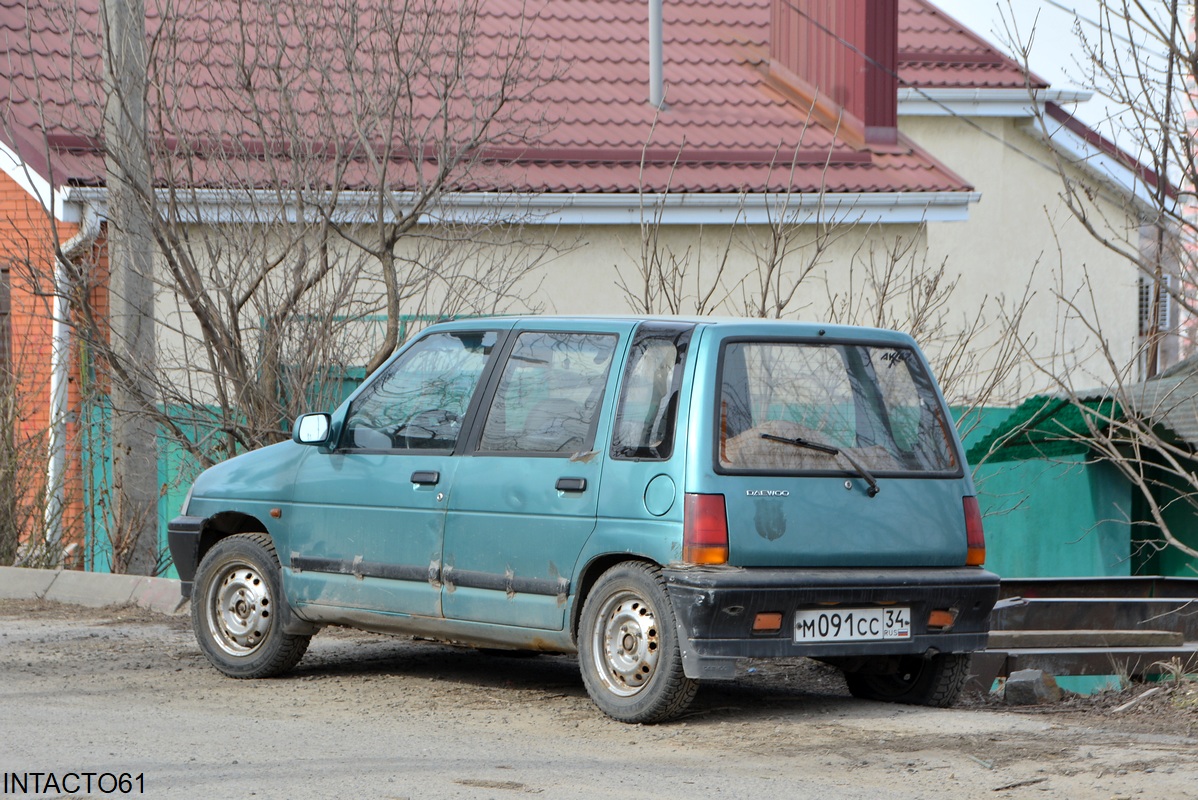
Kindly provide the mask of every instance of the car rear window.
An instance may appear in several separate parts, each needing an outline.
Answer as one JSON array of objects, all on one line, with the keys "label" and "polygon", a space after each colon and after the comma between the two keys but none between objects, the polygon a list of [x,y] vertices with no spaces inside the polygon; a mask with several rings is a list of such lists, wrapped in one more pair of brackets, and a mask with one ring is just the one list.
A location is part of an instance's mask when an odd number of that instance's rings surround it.
[{"label": "car rear window", "polygon": [[908,347],[884,345],[763,341],[734,341],[725,344],[722,354],[718,438],[718,463],[722,469],[732,471],[839,472],[852,469],[853,460],[875,473],[957,473],[960,468],[946,413],[921,359]]}]

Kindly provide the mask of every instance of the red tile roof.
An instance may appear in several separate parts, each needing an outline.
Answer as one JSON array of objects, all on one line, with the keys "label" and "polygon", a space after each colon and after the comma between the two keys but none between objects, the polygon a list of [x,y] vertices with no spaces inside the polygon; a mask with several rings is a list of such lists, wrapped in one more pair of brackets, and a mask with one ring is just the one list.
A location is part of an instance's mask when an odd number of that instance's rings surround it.
[{"label": "red tile roof", "polygon": [[[1025,89],[1028,83],[1020,66],[997,50],[979,36],[936,7],[922,0],[899,0],[900,11],[899,32],[899,74],[904,84],[924,88],[958,88],[967,89],[1004,88]],[[1046,88],[1048,84],[1033,74],[1029,83],[1036,88]]]},{"label": "red tile roof", "polygon": [[[664,4],[666,110],[659,114],[647,103],[648,47],[646,0],[559,0],[527,7],[519,0],[483,0],[477,69],[498,61],[508,30],[520,24],[522,9],[532,18],[530,49],[548,59],[541,69],[560,69],[561,75],[511,104],[503,122],[511,133],[487,141],[481,166],[453,187],[458,189],[605,193],[645,191],[704,192],[818,191],[821,186],[832,192],[960,192],[969,186],[903,137],[896,146],[869,148],[820,124],[768,83],[769,0],[674,0]],[[311,179],[286,173],[286,156],[297,140],[326,154],[343,152],[356,133],[339,45],[347,29],[344,0],[246,4],[225,0],[176,0],[176,18],[166,22],[151,10],[150,33],[174,26],[178,34],[158,36],[161,89],[151,93],[151,121],[167,147],[206,147],[239,155],[236,170],[215,154],[178,179],[204,186],[250,178],[257,183]],[[0,138],[54,185],[103,183],[103,164],[96,147],[101,112],[96,0],[0,0],[0,74],[7,78],[8,96],[0,96]],[[923,0],[901,0],[899,80],[929,87],[1023,86],[1017,67]],[[393,13],[393,3],[356,0],[354,18],[365,32],[351,50],[363,53],[380,44],[376,14]],[[311,57],[303,80],[279,89],[270,82],[272,63]],[[319,180],[350,187],[370,180],[359,162],[342,175],[327,167]],[[470,126],[473,105],[459,102],[454,111],[454,131]],[[395,186],[417,179],[411,165],[398,165],[390,179]],[[306,133],[298,137],[280,120],[293,112]],[[186,160],[163,158],[162,178]],[[427,91],[417,103],[417,117],[429,113]],[[286,7],[283,26],[275,24],[272,9]]]}]

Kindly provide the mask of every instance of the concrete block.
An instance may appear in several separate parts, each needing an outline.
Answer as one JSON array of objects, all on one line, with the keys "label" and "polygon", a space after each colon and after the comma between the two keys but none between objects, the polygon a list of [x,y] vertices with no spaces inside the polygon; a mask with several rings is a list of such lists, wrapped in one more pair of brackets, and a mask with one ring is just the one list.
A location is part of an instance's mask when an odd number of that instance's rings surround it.
[{"label": "concrete block", "polygon": [[0,567],[0,599],[45,599],[56,602],[96,607],[134,603],[139,606],[163,614],[183,613],[187,611],[187,602],[182,599],[180,592],[180,580],[55,569],[37,569],[10,567]]},{"label": "concrete block", "polygon": [[57,569],[36,569],[16,567],[0,567],[0,599],[33,599],[43,597],[62,571]]},{"label": "concrete block", "polygon": [[130,576],[74,571],[63,571],[47,592],[45,599],[57,602],[96,607],[118,604],[123,605],[132,602],[134,589],[140,579],[136,576]]},{"label": "concrete block", "polygon": [[187,602],[181,597],[180,586],[180,581],[170,579],[146,577],[137,578],[137,583],[133,591],[133,601],[140,607],[164,614],[174,614],[187,612]]},{"label": "concrete block", "polygon": [[1058,702],[1061,698],[1061,691],[1054,676],[1037,669],[1026,669],[1012,672],[1006,680],[1004,690],[1004,703],[1011,705],[1031,705]]}]

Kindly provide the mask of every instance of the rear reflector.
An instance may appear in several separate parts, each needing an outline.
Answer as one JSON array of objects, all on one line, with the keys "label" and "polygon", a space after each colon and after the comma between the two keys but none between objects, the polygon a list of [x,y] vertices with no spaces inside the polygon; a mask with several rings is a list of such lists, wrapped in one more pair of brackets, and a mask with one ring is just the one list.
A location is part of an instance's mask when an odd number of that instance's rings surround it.
[{"label": "rear reflector", "polygon": [[937,609],[929,612],[927,627],[931,629],[949,630],[955,623],[957,612],[955,609]]},{"label": "rear reflector", "polygon": [[683,561],[696,564],[723,564],[728,562],[728,531],[724,495],[689,494],[685,496],[684,515]]},{"label": "rear reflector", "polygon": [[763,612],[755,615],[752,631],[756,632],[775,632],[781,629],[783,616],[778,612]]},{"label": "rear reflector", "polygon": [[962,499],[966,526],[967,540],[967,565],[979,566],[983,564],[985,560],[986,548],[982,520],[976,496],[967,496]]}]

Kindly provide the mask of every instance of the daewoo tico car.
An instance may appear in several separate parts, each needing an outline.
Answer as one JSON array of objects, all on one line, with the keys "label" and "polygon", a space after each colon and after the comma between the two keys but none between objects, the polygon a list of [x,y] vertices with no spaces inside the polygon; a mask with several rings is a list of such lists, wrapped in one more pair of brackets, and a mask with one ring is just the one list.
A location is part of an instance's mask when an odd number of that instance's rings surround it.
[{"label": "daewoo tico car", "polygon": [[967,677],[971,652],[984,647],[999,579],[981,568],[985,545],[975,492],[949,412],[923,356],[909,336],[891,331],[790,322],[696,319],[498,318],[434,325],[409,342],[332,413],[305,414],[295,421],[293,440],[235,457],[201,474],[168,534],[199,644],[216,669],[236,678],[272,676],[294,667],[321,626],[339,625],[491,648],[577,653],[584,684],[599,709],[623,722],[661,722],[688,707],[700,681],[732,678],[752,660],[808,656],[840,667],[857,697],[939,706],[952,704]]}]

